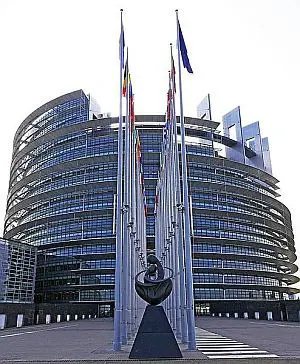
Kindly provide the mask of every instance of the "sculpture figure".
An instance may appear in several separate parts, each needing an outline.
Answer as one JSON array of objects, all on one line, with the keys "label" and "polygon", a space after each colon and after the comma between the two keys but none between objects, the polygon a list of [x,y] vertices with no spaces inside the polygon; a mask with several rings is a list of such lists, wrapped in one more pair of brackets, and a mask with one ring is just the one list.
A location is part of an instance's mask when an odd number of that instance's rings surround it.
[{"label": "sculpture figure", "polygon": [[[160,262],[155,255],[152,254],[147,257],[147,261],[149,265],[147,270],[142,271],[137,274],[135,278],[135,288],[138,295],[148,303],[152,305],[157,305],[164,301],[170,294],[172,290],[172,286],[173,270],[170,268],[163,268]],[[164,269],[169,270],[170,274],[169,278],[165,278]],[[144,272],[144,282],[139,281],[138,278]]]}]

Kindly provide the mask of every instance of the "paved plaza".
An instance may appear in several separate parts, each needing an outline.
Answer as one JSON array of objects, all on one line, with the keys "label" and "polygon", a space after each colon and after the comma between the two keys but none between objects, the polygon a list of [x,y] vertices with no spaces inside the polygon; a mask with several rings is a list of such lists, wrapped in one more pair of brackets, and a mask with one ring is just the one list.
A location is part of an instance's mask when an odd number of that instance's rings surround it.
[{"label": "paved plaza", "polygon": [[[260,321],[227,318],[197,317],[196,322],[197,352],[188,352],[185,346],[180,345],[184,359],[175,361],[179,363],[195,363],[199,361],[203,363],[258,363],[265,362],[269,364],[274,363],[300,363],[300,323]],[[109,318],[104,318],[57,323],[46,325],[29,326],[20,328],[7,329],[0,331],[0,363],[7,363],[15,362],[46,363],[70,362],[75,363],[103,363],[108,362],[109,364],[134,361],[128,359],[131,345],[124,347],[121,353],[112,352],[113,326],[113,320]],[[150,361],[142,361],[146,364]]]}]

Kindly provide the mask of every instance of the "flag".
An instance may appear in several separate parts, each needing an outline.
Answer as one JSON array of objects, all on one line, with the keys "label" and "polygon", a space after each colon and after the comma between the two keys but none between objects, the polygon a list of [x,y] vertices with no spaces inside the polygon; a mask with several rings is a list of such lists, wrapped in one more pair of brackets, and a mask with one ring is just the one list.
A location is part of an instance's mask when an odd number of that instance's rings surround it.
[{"label": "flag", "polygon": [[143,166],[141,162],[140,167],[140,182],[142,189],[143,191],[144,189],[144,179]]},{"label": "flag", "polygon": [[122,18],[122,14],[121,17],[121,29],[119,41],[119,56],[122,68],[124,68],[124,53],[125,43],[124,30]]},{"label": "flag", "polygon": [[169,89],[167,93],[167,104],[166,119],[165,124],[163,130],[163,150],[167,146],[169,137],[171,124],[172,120],[171,121],[172,113],[173,98],[172,85],[172,75],[170,71],[169,73]]},{"label": "flag", "polygon": [[157,213],[159,201],[159,197],[158,194],[159,196],[158,181],[157,183],[155,193],[154,208],[154,215],[158,214]]},{"label": "flag", "polygon": [[132,89],[132,84],[129,75],[129,114],[131,125],[131,131],[134,131],[135,113],[134,112],[134,97]]},{"label": "flag", "polygon": [[123,86],[122,90],[122,94],[125,98],[126,96],[127,91],[128,75],[128,61],[126,61],[124,72]]},{"label": "flag", "polygon": [[188,56],[188,54],[187,50],[183,36],[180,25],[179,20],[178,21],[178,28],[179,40],[179,44],[182,60],[184,68],[186,68],[189,73],[193,73]]},{"label": "flag", "polygon": [[146,198],[145,189],[143,192],[144,200],[143,198],[144,204],[144,213],[147,218],[148,211]]},{"label": "flag", "polygon": [[142,197],[143,201],[144,211],[145,216],[147,216],[148,211],[146,198],[145,185],[143,169],[143,166],[141,162],[140,165],[140,179],[139,179],[141,190]]},{"label": "flag", "polygon": [[167,94],[167,121],[168,123],[171,119],[171,103],[172,95],[172,91],[170,88]]},{"label": "flag", "polygon": [[136,133],[136,152],[138,164],[140,165],[141,161],[141,147],[139,135],[140,134]]},{"label": "flag", "polygon": [[171,75],[172,85],[174,93],[176,93],[176,82],[175,77],[176,73],[174,61],[172,52],[172,48],[171,51]]}]

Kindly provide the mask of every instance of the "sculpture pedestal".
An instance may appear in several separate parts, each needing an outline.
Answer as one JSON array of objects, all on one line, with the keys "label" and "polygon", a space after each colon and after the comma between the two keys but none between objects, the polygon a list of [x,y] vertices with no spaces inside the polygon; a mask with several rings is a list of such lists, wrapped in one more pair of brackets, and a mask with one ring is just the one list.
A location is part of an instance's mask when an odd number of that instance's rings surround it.
[{"label": "sculpture pedestal", "polygon": [[129,356],[130,359],[137,359],[182,358],[182,355],[166,315],[162,306],[154,306],[148,305],[144,313],[139,329]]}]

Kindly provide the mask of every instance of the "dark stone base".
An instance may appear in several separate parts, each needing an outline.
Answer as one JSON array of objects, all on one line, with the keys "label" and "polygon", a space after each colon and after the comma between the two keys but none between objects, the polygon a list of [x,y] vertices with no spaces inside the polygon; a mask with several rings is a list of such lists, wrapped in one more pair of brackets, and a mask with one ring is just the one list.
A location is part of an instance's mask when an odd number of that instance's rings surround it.
[{"label": "dark stone base", "polygon": [[173,358],[182,358],[182,355],[172,330],[162,306],[154,306],[148,305],[144,313],[136,338],[129,356],[130,359],[150,359]]}]

